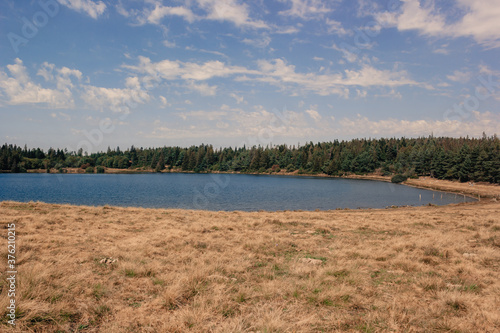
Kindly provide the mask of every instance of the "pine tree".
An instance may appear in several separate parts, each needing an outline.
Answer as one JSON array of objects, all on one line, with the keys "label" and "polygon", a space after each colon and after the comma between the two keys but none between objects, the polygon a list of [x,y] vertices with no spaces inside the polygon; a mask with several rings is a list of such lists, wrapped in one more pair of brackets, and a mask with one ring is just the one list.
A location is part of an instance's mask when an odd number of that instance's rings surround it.
[{"label": "pine tree", "polygon": [[160,154],[156,168],[156,172],[161,171],[165,169],[165,159],[163,149]]},{"label": "pine tree", "polygon": [[458,170],[458,175],[460,182],[466,182],[470,180],[470,176],[472,169],[473,166],[470,158],[467,156],[464,161],[461,165],[459,171]]},{"label": "pine tree", "polygon": [[158,163],[158,159],[156,154],[157,153],[153,154],[153,157],[151,162],[150,167],[154,169],[155,168],[156,168]]},{"label": "pine tree", "polygon": [[332,159],[329,164],[325,172],[326,172],[326,174],[334,176],[338,175],[339,168],[338,161],[334,159]]}]

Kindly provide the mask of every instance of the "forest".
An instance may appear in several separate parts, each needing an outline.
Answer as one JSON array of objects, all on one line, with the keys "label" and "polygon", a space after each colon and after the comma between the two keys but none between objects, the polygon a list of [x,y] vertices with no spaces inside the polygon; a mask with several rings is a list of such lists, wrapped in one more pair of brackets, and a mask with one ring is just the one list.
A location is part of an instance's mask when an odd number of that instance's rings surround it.
[{"label": "forest", "polygon": [[108,148],[106,152],[88,153],[81,151],[71,151],[50,148],[46,151],[39,148],[22,147],[5,143],[0,150],[0,171],[17,173],[31,170],[46,170],[43,172],[66,172],[66,168],[80,168],[88,172],[104,173],[109,168],[162,172],[166,170],[181,172],[225,172],[258,173],[294,172],[301,174],[325,174],[333,176],[341,176],[347,174],[366,174],[377,171],[385,175],[403,175],[407,177],[430,176],[440,179],[483,182],[500,183],[500,139],[495,135],[489,138],[484,134],[482,138],[460,138],[438,137],[363,139],[317,143],[310,142],[303,145],[285,145],[215,148],[211,145],[203,145],[187,147],[138,148],[133,146],[125,150]]}]

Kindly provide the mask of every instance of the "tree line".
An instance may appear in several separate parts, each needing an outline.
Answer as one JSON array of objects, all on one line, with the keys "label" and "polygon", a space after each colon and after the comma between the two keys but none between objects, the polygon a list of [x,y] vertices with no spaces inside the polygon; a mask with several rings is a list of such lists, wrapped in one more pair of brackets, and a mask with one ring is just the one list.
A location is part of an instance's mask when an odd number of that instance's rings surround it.
[{"label": "tree line", "polygon": [[211,144],[187,147],[138,148],[133,146],[125,150],[108,148],[106,152],[86,154],[81,149],[77,152],[51,148],[46,151],[13,145],[5,144],[0,148],[0,169],[4,172],[25,172],[31,169],[57,170],[62,173],[67,168],[82,168],[93,172],[95,167],[101,172],[108,168],[153,170],[158,172],[168,169],[176,171],[208,172],[272,173],[282,171],[304,174],[325,174],[336,176],[350,173],[363,174],[379,171],[385,175],[401,174],[407,177],[429,176],[441,179],[500,183],[500,139],[496,136],[488,137],[483,134],[483,138],[458,138],[440,137],[361,139],[316,143],[310,142],[303,145],[286,145],[214,148]]}]

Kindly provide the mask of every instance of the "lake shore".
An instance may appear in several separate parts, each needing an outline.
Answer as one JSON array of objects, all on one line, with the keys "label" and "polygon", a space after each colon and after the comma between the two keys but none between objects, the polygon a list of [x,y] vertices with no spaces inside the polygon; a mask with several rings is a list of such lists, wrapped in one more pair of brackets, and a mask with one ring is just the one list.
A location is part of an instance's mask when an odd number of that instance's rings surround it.
[{"label": "lake shore", "polygon": [[[420,177],[416,179],[409,178],[401,184],[418,188],[428,189],[471,196],[477,199],[492,199],[490,198],[500,199],[500,187],[498,184],[484,183],[470,183],[468,182],[462,183],[458,181],[442,180],[429,177]],[[391,182],[391,176],[370,175],[351,175],[343,177],[345,178],[373,180]]]},{"label": "lake shore", "polygon": [[[465,195],[478,199],[487,199],[491,198],[500,199],[500,185],[488,183],[462,183],[458,181],[442,180],[430,177],[420,177],[416,179],[408,179],[401,184],[418,188],[434,190]],[[263,175],[286,176],[318,177],[333,178],[361,179],[366,180],[371,180],[389,182],[391,181],[391,176],[385,176],[376,173],[363,175],[352,174],[340,176],[332,176],[325,174],[299,174],[298,171],[290,172],[281,171],[269,174],[267,173],[251,173],[229,172],[211,172],[215,174],[242,174]],[[126,174],[149,173],[156,172],[152,169],[120,169],[106,168],[106,173],[111,174]],[[86,172],[82,169],[76,168],[67,168],[65,173],[74,174],[82,174]],[[193,172],[186,172],[179,169],[173,169],[171,170],[165,170],[161,173],[195,173]],[[46,173],[46,170],[40,169],[29,170],[29,173]],[[52,173],[57,173],[57,170],[52,170]]]},{"label": "lake shore", "polygon": [[[13,331],[23,331],[152,332],[283,332],[287,331],[316,332],[434,331],[491,332],[500,329],[499,301],[500,281],[500,204],[491,199],[469,204],[381,209],[304,212],[219,212],[184,210],[78,206],[35,203],[1,202],[0,220],[6,237],[6,224],[15,223],[17,240],[17,326]],[[6,329],[7,290],[3,287],[0,299],[2,326]],[[2,257],[7,258],[7,245],[1,247]],[[2,271],[1,281],[6,281],[6,272]]]}]

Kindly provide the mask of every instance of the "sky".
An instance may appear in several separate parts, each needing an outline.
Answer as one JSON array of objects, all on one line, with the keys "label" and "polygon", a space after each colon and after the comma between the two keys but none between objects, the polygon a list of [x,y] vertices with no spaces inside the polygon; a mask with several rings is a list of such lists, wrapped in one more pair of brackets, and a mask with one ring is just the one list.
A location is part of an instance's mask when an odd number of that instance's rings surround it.
[{"label": "sky", "polygon": [[489,136],[500,133],[500,0],[383,0],[187,0],[183,1],[139,0],[98,1],[94,0],[48,0],[26,1],[2,0],[0,7],[0,142],[47,149],[51,147],[94,152],[111,148],[178,146],[211,144],[216,147],[288,144],[361,138],[440,136]]}]

